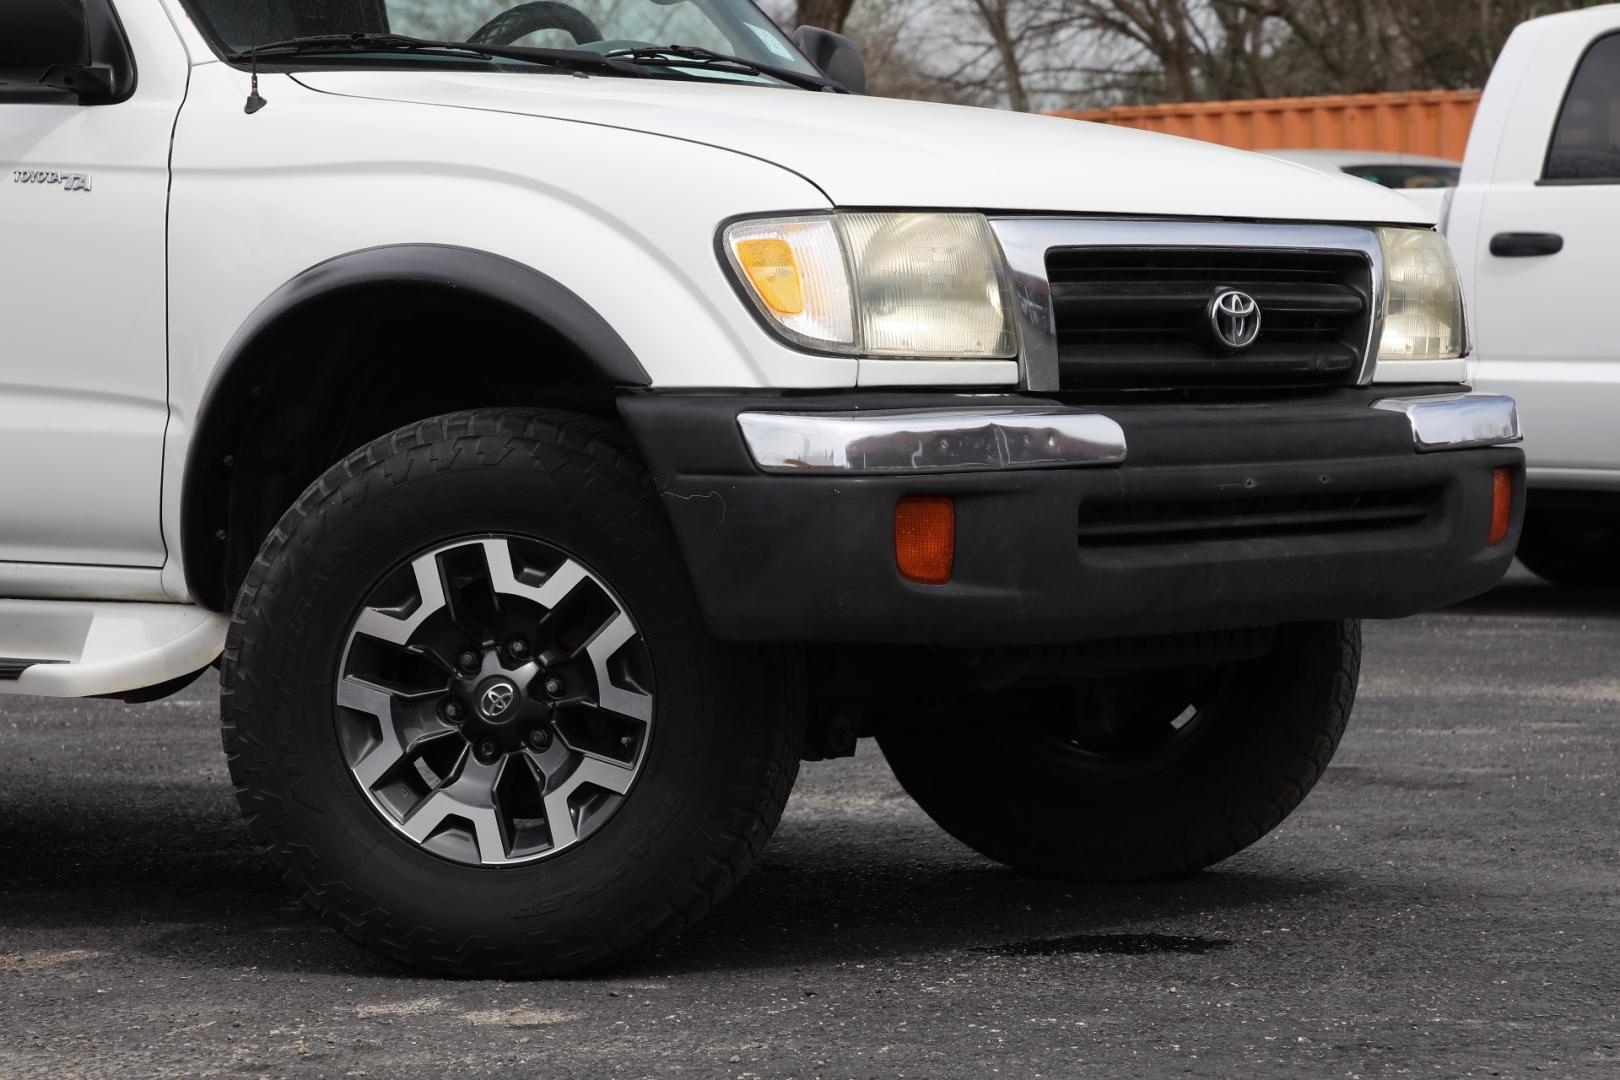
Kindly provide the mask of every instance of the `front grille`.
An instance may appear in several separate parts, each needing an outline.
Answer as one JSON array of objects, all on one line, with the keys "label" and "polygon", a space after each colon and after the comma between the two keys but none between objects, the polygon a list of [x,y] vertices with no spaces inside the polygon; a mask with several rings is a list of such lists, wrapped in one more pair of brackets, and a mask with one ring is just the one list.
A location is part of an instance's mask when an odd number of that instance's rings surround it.
[{"label": "front grille", "polygon": [[[1113,386],[1228,385],[1323,386],[1355,383],[1361,366],[1372,317],[1371,264],[1359,251],[1238,248],[1108,246],[1051,249],[1047,255],[1061,384],[1066,388]],[[1262,317],[1258,338],[1246,349],[1233,350],[1220,345],[1211,327],[1209,305],[1226,288],[1246,292],[1258,303]]]},{"label": "front grille", "polygon": [[1394,491],[1325,493],[1191,500],[1137,501],[1121,503],[1088,503],[1080,509],[1078,537],[1081,547],[1265,538],[1314,534],[1323,535],[1404,528],[1422,523],[1431,516],[1442,493],[1437,487]]}]

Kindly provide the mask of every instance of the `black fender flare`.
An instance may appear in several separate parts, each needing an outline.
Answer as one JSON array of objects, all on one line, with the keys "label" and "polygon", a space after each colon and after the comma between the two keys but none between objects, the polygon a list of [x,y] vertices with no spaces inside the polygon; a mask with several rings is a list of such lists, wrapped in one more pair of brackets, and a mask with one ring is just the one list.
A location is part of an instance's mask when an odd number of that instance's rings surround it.
[{"label": "black fender flare", "polygon": [[224,595],[221,546],[209,541],[216,532],[217,507],[229,489],[231,477],[230,449],[254,406],[253,390],[269,360],[254,346],[313,306],[346,292],[393,286],[448,290],[501,305],[541,323],[573,347],[585,368],[573,373],[608,386],[646,387],[652,380],[629,347],[602,316],[574,292],[546,274],[507,257],[464,247],[435,244],[400,244],[363,249],[332,258],[300,272],[260,303],[235,333],[214,367],[200,401],[185,461],[181,503],[181,549],[187,588],[196,600],[216,610],[228,610],[232,599]]}]

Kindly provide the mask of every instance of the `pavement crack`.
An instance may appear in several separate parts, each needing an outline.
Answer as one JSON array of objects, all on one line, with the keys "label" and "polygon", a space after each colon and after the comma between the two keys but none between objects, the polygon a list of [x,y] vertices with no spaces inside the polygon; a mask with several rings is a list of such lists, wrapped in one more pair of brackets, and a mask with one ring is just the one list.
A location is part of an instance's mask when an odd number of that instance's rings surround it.
[{"label": "pavement crack", "polygon": [[1231,940],[1153,933],[1131,934],[1109,934],[1083,933],[1055,938],[1040,938],[975,948],[976,951],[1008,956],[1093,955],[1144,955],[1164,953],[1201,954],[1228,948],[1232,944]]}]

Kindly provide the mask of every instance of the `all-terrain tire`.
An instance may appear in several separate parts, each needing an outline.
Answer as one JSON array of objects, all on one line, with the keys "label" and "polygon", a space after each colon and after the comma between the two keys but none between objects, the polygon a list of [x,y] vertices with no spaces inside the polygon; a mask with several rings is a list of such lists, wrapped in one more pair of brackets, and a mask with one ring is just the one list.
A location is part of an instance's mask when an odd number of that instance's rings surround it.
[{"label": "all-terrain tire", "polygon": [[[380,954],[438,973],[509,977],[564,974],[606,966],[666,941],[711,908],[743,875],[776,825],[796,775],[803,728],[796,672],[781,656],[719,645],[706,634],[676,542],[647,472],[620,427],[570,413],[511,408],[456,413],[409,425],[351,454],[308,488],[267,538],[238,596],[222,665],[223,740],[241,809],[276,872],[334,928]],[[357,616],[375,583],[448,540],[510,535],[535,537],[587,565],[633,613],[650,659],[654,717],[634,784],[606,822],[566,850],[520,865],[466,865],[427,850],[386,818],[358,783],[335,731],[334,689]]]},{"label": "all-terrain tire", "polygon": [[1620,510],[1606,512],[1564,512],[1536,507],[1533,501],[1527,513],[1516,556],[1524,566],[1540,577],[1554,584],[1575,587],[1620,588],[1620,563],[1614,556],[1620,545]]},{"label": "all-terrain tire", "polygon": [[1322,776],[1343,734],[1354,700],[1362,645],[1358,622],[1283,626],[1275,649],[1259,659],[1230,663],[1216,673],[1210,691],[1186,731],[1166,743],[1174,752],[1121,757],[1118,761],[1077,750],[1052,736],[1051,717],[1021,716],[987,719],[983,709],[961,710],[941,722],[909,722],[880,731],[879,742],[896,777],[921,808],[951,835],[988,857],[1027,872],[1063,878],[1106,880],[1159,879],[1185,875],[1218,862],[1251,845],[1283,821]]}]

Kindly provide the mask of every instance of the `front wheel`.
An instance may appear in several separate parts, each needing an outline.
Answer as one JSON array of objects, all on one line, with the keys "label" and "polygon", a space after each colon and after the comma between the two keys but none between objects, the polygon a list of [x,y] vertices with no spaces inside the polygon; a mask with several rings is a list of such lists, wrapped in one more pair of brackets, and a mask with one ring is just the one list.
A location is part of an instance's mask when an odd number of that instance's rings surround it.
[{"label": "front wheel", "polygon": [[879,743],[897,779],[923,810],[952,835],[986,856],[1022,870],[1056,877],[1105,880],[1156,879],[1184,875],[1218,862],[1254,843],[1292,812],[1323,773],[1341,738],[1353,703],[1362,649],[1358,622],[1281,626],[1275,648],[1263,657],[1207,669],[1105,679],[1075,687],[996,695],[958,706],[941,720],[898,723],[879,733]]},{"label": "front wheel", "polygon": [[240,804],[274,865],[331,924],[376,951],[435,972],[506,976],[558,974],[596,968],[663,941],[706,910],[739,879],[777,821],[796,772],[801,729],[774,658],[723,647],[705,634],[673,537],[649,478],[619,429],[591,418],[529,410],[489,410],[445,416],[398,431],[357,452],[310,487],[267,540],[240,594],[223,664],[224,740]]}]

